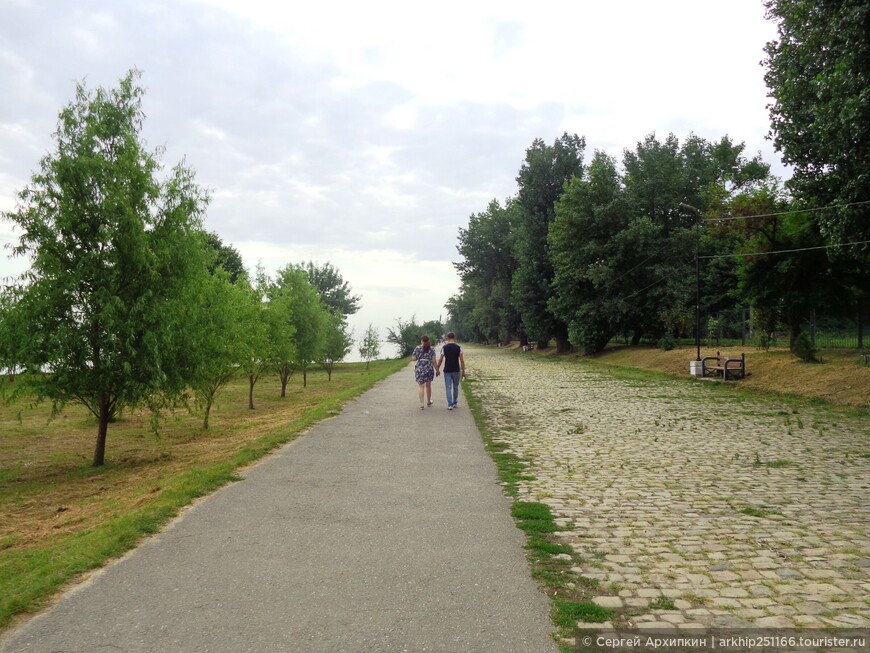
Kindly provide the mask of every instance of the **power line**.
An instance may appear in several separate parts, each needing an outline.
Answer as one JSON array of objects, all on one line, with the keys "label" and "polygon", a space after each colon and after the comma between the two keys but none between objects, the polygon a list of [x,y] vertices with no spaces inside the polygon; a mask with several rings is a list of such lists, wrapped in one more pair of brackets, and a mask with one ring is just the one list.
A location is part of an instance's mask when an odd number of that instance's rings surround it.
[{"label": "power line", "polygon": [[704,222],[717,222],[724,221],[743,220],[757,218],[776,217],[784,215],[788,215],[798,213],[805,213],[835,209],[839,209],[870,204],[870,200],[868,200],[839,205],[832,205],[821,207],[802,209],[794,209],[782,212],[744,216],[733,216],[713,218],[704,218]]},{"label": "power line", "polygon": [[858,245],[870,243],[870,239],[864,241],[860,241],[822,246],[809,247],[784,250],[766,251],[747,253],[735,253],[699,256],[700,259],[711,259],[735,257],[742,257],[761,256],[771,254],[790,253],[825,249]]},{"label": "power line", "polygon": [[659,255],[659,252],[655,252],[629,270],[623,273],[619,276],[609,282],[609,283],[613,284],[643,265],[647,263],[651,259]]},{"label": "power line", "polygon": [[666,279],[669,278],[670,274],[666,274],[657,280],[643,288],[634,292],[628,296],[617,298],[617,301],[624,301],[629,299],[657,285]]},{"label": "power line", "polygon": [[[712,259],[736,257],[751,257],[775,254],[792,253],[826,249],[859,245],[864,244],[870,244],[869,240],[846,243],[782,250],[754,252],[748,253],[736,253],[699,256],[699,259],[703,259],[707,260]],[[663,276],[652,283],[624,297],[617,298],[617,301],[624,301],[644,292],[649,289],[657,285],[669,277],[670,273]],[[638,267],[653,257],[648,257],[645,261],[634,268]]]},{"label": "power line", "polygon": [[[737,253],[699,256],[698,259],[711,259],[735,257],[751,257],[772,254],[792,253],[858,245],[870,243],[870,240],[852,242],[812,247],[748,253],[743,254]],[[705,219],[706,221],[715,220],[726,220],[747,219],[755,217],[770,217],[800,212],[806,212],[824,210],[828,208],[842,208],[859,205],[870,204],[870,200],[834,207],[824,207],[791,211],[780,213],[751,216],[744,216],[714,219]],[[617,301],[625,301],[648,290],[666,280],[671,276],[669,272],[646,286],[626,296],[614,298]],[[611,286],[627,275],[645,264],[661,252],[656,252],[616,278],[609,281]]]},{"label": "power line", "polygon": [[[673,276],[673,271],[669,270],[655,281],[648,285],[626,296],[615,298],[615,301],[624,301],[644,292]],[[687,259],[683,261],[688,264],[692,259]],[[651,256],[646,259],[648,261]],[[610,283],[613,283],[617,280],[615,280]],[[637,267],[643,264],[639,264]]]}]

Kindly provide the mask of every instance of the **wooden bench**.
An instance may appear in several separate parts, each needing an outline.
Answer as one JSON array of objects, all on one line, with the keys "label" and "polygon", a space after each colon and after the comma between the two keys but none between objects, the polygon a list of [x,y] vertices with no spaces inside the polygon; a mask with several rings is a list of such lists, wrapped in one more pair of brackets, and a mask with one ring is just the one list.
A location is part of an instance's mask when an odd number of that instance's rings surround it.
[{"label": "wooden bench", "polygon": [[702,359],[702,376],[707,376],[709,372],[713,376],[722,376],[725,381],[737,375],[744,379],[746,375],[745,360],[745,354],[742,352],[739,358],[724,356],[717,352],[717,355],[713,357],[706,357]]}]

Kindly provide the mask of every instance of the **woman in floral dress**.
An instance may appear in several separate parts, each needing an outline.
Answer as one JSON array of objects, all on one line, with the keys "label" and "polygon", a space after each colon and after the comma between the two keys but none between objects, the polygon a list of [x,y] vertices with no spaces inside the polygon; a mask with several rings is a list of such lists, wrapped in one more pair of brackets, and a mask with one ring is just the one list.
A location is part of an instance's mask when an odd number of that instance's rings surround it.
[{"label": "woman in floral dress", "polygon": [[431,398],[431,383],[435,376],[440,374],[435,365],[436,355],[434,348],[432,348],[429,337],[424,335],[421,339],[421,344],[414,349],[411,360],[415,361],[415,380],[418,385],[418,390],[420,406],[420,410],[424,410],[424,390],[429,407],[433,405]]}]

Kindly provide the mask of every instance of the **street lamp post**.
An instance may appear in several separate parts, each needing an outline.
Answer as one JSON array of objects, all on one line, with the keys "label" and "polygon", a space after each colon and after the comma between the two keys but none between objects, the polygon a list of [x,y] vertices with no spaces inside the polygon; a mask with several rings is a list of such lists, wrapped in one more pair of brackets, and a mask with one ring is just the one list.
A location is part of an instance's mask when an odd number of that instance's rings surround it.
[{"label": "street lamp post", "polygon": [[696,347],[696,361],[701,361],[700,345],[701,337],[701,299],[700,266],[699,249],[700,241],[700,227],[702,218],[701,213],[696,207],[684,203],[680,203],[680,207],[690,211],[697,216],[696,227],[696,242],[695,257],[696,279],[696,316],[695,325]]},{"label": "street lamp post", "polygon": [[700,226],[697,227],[696,248],[695,256],[696,270],[696,361],[701,361],[700,345],[701,319],[701,308],[700,304],[701,300],[700,269],[699,247],[700,235]]}]

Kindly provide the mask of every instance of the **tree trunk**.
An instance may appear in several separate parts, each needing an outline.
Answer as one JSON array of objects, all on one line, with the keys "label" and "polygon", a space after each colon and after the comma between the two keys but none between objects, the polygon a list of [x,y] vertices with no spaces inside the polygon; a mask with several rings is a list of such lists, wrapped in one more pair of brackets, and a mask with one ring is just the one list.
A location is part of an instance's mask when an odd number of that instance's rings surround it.
[{"label": "tree trunk", "polygon": [[256,379],[254,373],[249,376],[249,409],[254,410],[253,396],[254,384],[256,383]]},{"label": "tree trunk", "polygon": [[864,300],[860,298],[858,302],[857,317],[857,334],[858,340],[857,345],[859,349],[863,349],[864,345],[864,335],[863,322],[864,310],[863,312],[864,304]]},{"label": "tree trunk", "polygon": [[108,398],[104,396],[99,399],[98,432],[93,461],[93,467],[102,466],[104,463],[108,424],[110,417],[110,406]]},{"label": "tree trunk", "polygon": [[210,410],[213,402],[210,397],[206,402],[205,412],[203,426],[204,430],[208,430],[209,426],[209,422]]},{"label": "tree trunk", "polygon": [[636,328],[633,332],[631,339],[631,346],[639,346],[642,335],[642,330]]},{"label": "tree trunk", "polygon": [[557,353],[566,353],[571,351],[571,345],[569,341],[566,337],[558,336],[557,335],[556,340]]},{"label": "tree trunk", "polygon": [[286,398],[286,388],[289,378],[289,366],[284,365],[279,369],[279,373],[281,384],[281,398]]},{"label": "tree trunk", "polygon": [[303,387],[307,389],[307,367],[303,367]]}]

